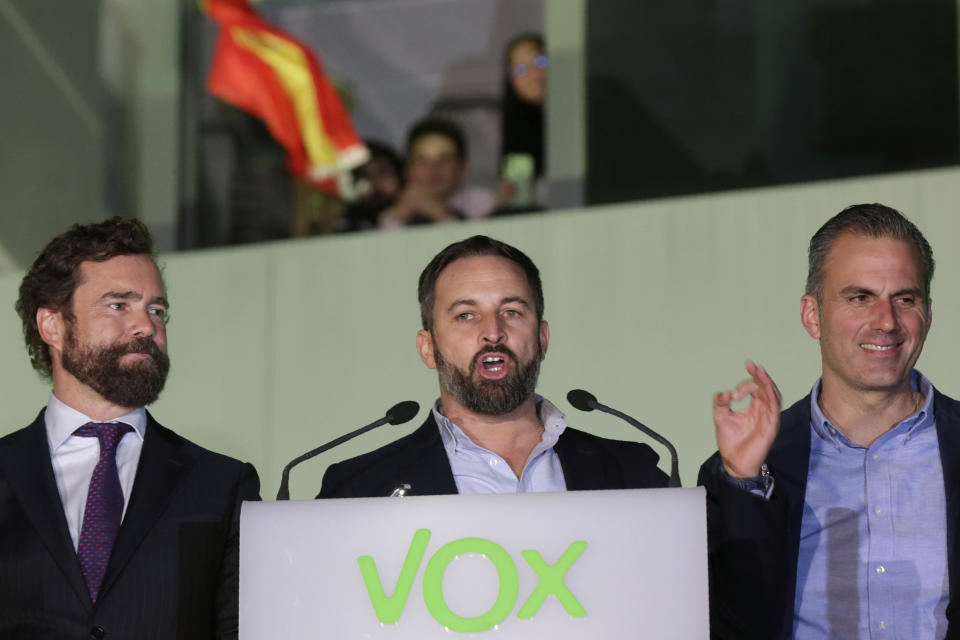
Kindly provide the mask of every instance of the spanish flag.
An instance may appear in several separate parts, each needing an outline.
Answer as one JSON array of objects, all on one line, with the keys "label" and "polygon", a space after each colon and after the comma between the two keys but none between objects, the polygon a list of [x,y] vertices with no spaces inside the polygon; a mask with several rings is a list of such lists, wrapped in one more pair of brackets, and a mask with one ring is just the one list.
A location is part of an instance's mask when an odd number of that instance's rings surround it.
[{"label": "spanish flag", "polygon": [[206,87],[212,94],[259,118],[266,124],[272,135],[286,150],[287,164],[291,173],[313,184],[324,192],[339,193],[338,180],[368,159],[368,152],[355,131],[343,104],[326,75],[319,60],[307,46],[265,22],[247,0],[201,0],[205,11],[219,25],[220,31]]}]

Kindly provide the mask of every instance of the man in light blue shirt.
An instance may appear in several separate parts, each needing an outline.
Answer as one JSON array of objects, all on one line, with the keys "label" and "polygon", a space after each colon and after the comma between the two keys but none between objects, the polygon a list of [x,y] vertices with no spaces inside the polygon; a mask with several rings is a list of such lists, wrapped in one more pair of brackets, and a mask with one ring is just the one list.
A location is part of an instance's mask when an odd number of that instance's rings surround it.
[{"label": "man in light blue shirt", "polygon": [[403,494],[505,493],[514,492],[660,487],[667,486],[667,476],[656,467],[657,455],[647,445],[599,438],[567,426],[564,416],[551,402],[535,394],[540,365],[546,354],[550,336],[548,323],[543,319],[544,303],[539,271],[529,257],[514,247],[484,236],[475,236],[449,246],[434,257],[421,274],[418,289],[422,327],[417,336],[417,351],[424,365],[438,372],[440,395],[426,421],[417,431],[376,451],[328,467],[319,497],[370,497]]},{"label": "man in light blue shirt", "polygon": [[[934,266],[931,247],[917,228],[897,211],[877,204],[851,206],[827,222],[810,240],[808,283],[800,304],[803,327],[820,345],[823,373],[808,396],[780,415],[780,393],[764,369],[748,361],[751,379],[714,397],[714,415],[719,451],[702,467],[700,480],[708,489],[712,627],[720,638],[873,638],[938,639],[948,637],[950,595],[960,574],[950,552],[957,525],[960,472],[960,404],[941,394],[914,368],[931,323],[930,285]],[[750,395],[749,408],[735,412],[730,404]]]}]

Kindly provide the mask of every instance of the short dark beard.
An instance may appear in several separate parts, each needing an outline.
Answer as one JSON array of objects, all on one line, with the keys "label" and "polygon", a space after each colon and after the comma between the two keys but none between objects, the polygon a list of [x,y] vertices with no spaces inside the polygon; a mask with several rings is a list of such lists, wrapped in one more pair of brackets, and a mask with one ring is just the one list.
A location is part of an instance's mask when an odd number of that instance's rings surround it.
[{"label": "short dark beard", "polygon": [[[513,352],[504,346],[489,345],[481,350],[471,363],[471,372],[464,373],[451,363],[445,361],[433,337],[434,355],[441,387],[468,410],[485,415],[503,415],[511,412],[533,396],[538,379],[542,352],[538,342],[537,352],[531,362],[522,366]],[[473,368],[480,355],[489,352],[503,353],[511,359],[511,371],[506,377],[499,380],[485,380],[474,381],[472,374]]]},{"label": "short dark beard", "polygon": [[[151,337],[136,338],[124,344],[103,347],[82,345],[78,343],[72,323],[68,323],[61,361],[63,368],[81,382],[95,391],[106,400],[121,407],[137,408],[151,404],[158,398],[164,386],[170,364],[168,355],[161,350]],[[151,356],[151,361],[136,362],[123,367],[120,362],[121,357],[129,353],[145,353]]]}]

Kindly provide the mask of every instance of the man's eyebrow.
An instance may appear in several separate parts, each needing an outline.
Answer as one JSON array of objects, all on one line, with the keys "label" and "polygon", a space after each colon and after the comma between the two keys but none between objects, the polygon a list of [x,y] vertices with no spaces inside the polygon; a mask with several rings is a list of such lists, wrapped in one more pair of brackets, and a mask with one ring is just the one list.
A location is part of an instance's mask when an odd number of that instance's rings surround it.
[{"label": "man's eyebrow", "polygon": [[453,310],[459,306],[472,306],[477,304],[475,300],[471,299],[460,299],[456,300],[448,306],[447,311],[449,312]]},{"label": "man's eyebrow", "polygon": [[[840,295],[861,294],[877,295],[877,292],[862,285],[849,285],[840,291]],[[898,297],[906,294],[910,294],[922,297],[922,290],[918,287],[910,287],[892,292],[891,297]]]},{"label": "man's eyebrow", "polygon": [[892,297],[899,297],[905,295],[914,295],[921,298],[923,297],[923,293],[921,288],[917,287],[911,287],[895,291],[892,295]]},{"label": "man's eyebrow", "polygon": [[[100,301],[109,300],[140,300],[144,297],[141,294],[134,291],[108,291],[100,297]],[[150,299],[149,304],[158,304],[168,308],[169,305],[168,300],[162,296],[156,296]]]},{"label": "man's eyebrow", "polygon": [[[500,306],[511,304],[519,304],[527,308],[530,308],[530,304],[527,299],[521,296],[508,296],[501,299],[499,303]],[[448,313],[460,306],[473,306],[478,303],[472,299],[460,299],[454,301],[447,309]]]},{"label": "man's eyebrow", "polygon": [[112,299],[133,300],[138,300],[142,299],[142,295],[136,292],[127,290],[129,291],[109,291],[103,294],[100,298],[100,300]]},{"label": "man's eyebrow", "polygon": [[529,308],[530,304],[526,298],[519,296],[509,296],[502,299],[500,303],[501,305],[508,304],[518,303],[524,306]]}]

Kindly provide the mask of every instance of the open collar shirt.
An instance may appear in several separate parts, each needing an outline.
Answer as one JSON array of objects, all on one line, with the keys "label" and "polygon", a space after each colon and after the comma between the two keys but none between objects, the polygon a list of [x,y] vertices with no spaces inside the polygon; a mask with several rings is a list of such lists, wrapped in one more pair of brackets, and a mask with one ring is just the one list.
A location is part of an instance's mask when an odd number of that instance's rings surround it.
[{"label": "open collar shirt", "polygon": [[553,404],[540,396],[536,396],[539,417],[544,429],[541,440],[530,453],[520,477],[516,476],[508,463],[501,456],[474,443],[461,428],[449,420],[441,413],[439,399],[433,406],[433,416],[438,426],[443,444],[450,463],[459,494],[494,493],[511,493],[565,491],[566,485],[559,457],[553,448],[567,425],[564,414]]},{"label": "open collar shirt", "polygon": [[912,372],[912,385],[926,398],[920,408],[867,447],[853,444],[824,414],[819,405],[820,380],[811,391],[811,450],[800,535],[794,627],[796,639],[860,638],[916,640],[942,638],[946,631],[945,611],[949,597],[947,557],[945,489],[933,405],[933,386],[917,371]]}]

